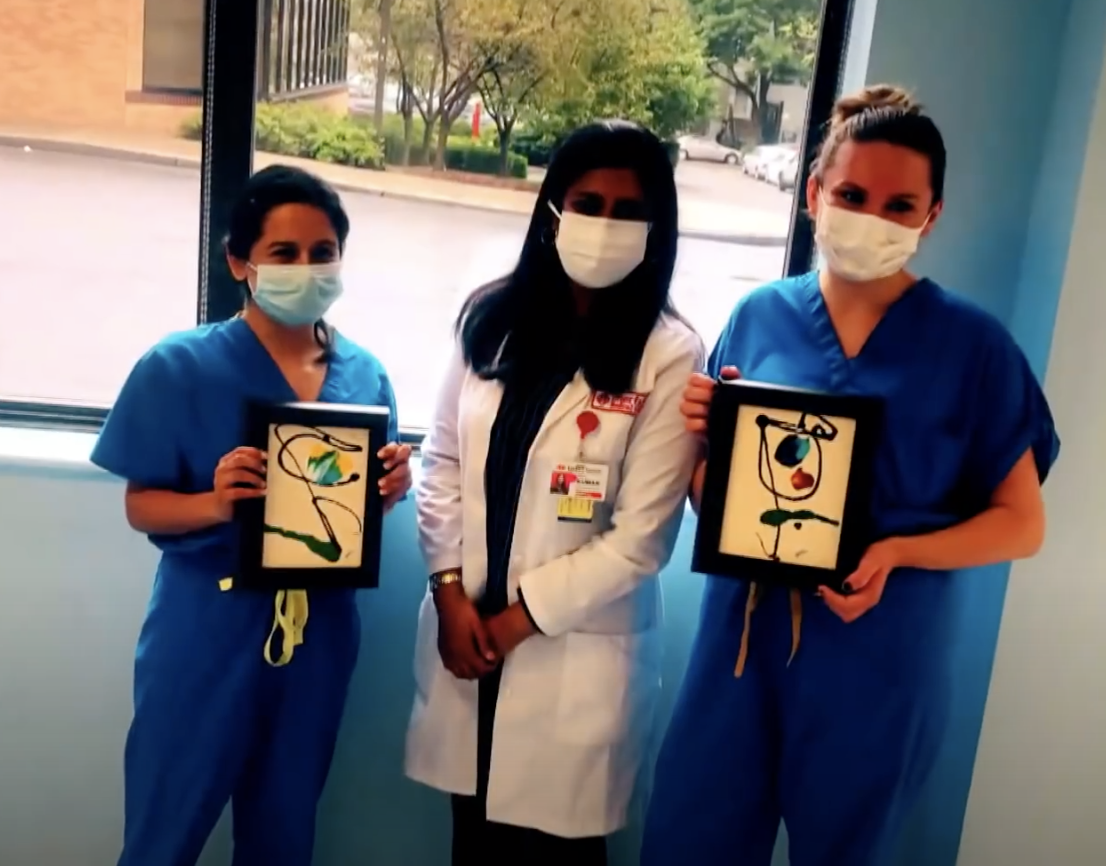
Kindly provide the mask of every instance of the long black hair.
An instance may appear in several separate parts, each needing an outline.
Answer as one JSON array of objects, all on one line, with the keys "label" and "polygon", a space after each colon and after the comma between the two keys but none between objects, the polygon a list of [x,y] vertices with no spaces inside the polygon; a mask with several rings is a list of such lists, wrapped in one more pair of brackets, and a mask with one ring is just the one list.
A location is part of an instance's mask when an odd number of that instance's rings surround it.
[{"label": "long black hair", "polygon": [[[668,297],[678,243],[678,207],[673,165],[665,146],[651,132],[626,121],[603,121],[582,127],[569,136],[556,152],[541,187],[517,266],[510,274],[479,289],[468,298],[455,324],[466,363],[482,378],[504,380],[568,362],[581,370],[593,390],[620,394],[630,389],[648,337],[662,314],[675,312]],[[586,173],[599,169],[628,169],[635,173],[643,191],[650,229],[644,262],[619,284],[595,292],[585,320],[577,321],[570,283],[554,245],[556,219],[549,205],[562,212],[567,191]]]},{"label": "long black hair", "polygon": [[[340,254],[344,251],[350,228],[350,221],[337,192],[322,179],[301,169],[285,165],[271,165],[253,174],[247,181],[231,208],[224,244],[227,253],[240,261],[250,261],[252,249],[263,234],[265,220],[271,211],[286,204],[300,204],[315,207],[326,215],[337,237]],[[315,338],[325,353],[329,353],[334,338],[331,330],[324,320],[315,323]],[[248,300],[248,289],[242,288],[246,295],[244,300]]]}]

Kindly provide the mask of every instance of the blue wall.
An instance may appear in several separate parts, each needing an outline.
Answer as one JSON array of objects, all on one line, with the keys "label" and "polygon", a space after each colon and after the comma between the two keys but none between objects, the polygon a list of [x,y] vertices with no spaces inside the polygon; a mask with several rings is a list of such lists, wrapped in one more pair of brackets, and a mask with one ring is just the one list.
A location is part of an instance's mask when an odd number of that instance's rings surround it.
[{"label": "blue wall", "polygon": [[[89,445],[87,437],[43,434],[33,441],[0,432],[0,577],[6,598],[0,640],[0,862],[8,866],[47,863],[109,864],[119,840],[121,793],[120,756],[129,713],[131,659],[154,562],[153,551],[123,525],[120,485],[81,464]],[[950,152],[946,216],[921,256],[920,269],[980,301],[1010,324],[1040,371],[1047,355],[1106,28],[1105,0],[882,0],[870,14],[867,80],[892,80],[910,86],[928,104],[947,136]],[[399,866],[444,863],[449,820],[444,800],[401,779],[402,743],[411,694],[411,652],[416,604],[424,585],[424,570],[415,551],[412,508],[409,502],[388,519],[385,554],[388,575],[384,588],[363,598],[365,632],[361,659],[333,776],[321,812],[318,866],[365,862]],[[915,815],[897,866],[954,866],[1002,606],[1006,569],[995,569],[964,586],[966,625],[959,639],[956,718],[926,800]],[[686,525],[673,567],[664,576],[668,619],[667,700],[680,677],[693,631],[702,580],[686,571],[693,526]],[[67,448],[70,459],[44,463],[3,457],[15,447],[52,454]],[[223,826],[210,848],[205,866],[226,863],[227,833]],[[617,864],[633,863],[633,827],[618,843]]]}]

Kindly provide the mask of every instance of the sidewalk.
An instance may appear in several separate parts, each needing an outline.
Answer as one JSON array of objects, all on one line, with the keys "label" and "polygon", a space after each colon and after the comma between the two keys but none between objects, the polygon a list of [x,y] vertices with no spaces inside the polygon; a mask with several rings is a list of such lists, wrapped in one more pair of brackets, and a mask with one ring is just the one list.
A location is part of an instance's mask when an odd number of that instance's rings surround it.
[{"label": "sidewalk", "polygon": [[[392,171],[374,171],[291,157],[257,152],[255,156],[255,169],[274,163],[298,165],[322,177],[340,190],[489,211],[528,215],[533,211],[534,195],[526,192],[477,185]],[[81,130],[54,131],[0,126],[0,145],[121,159],[129,159],[162,165],[199,166],[200,143],[184,139],[144,136],[139,133],[117,133]],[[785,246],[790,219],[785,215],[685,196],[680,200],[681,236],[756,246]]]}]

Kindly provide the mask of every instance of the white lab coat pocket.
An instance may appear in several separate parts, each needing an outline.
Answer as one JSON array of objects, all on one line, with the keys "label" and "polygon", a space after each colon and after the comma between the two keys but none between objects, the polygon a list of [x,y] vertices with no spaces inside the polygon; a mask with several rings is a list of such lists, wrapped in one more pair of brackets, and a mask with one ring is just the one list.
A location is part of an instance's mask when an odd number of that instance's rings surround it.
[{"label": "white lab coat pocket", "polygon": [[644,634],[599,634],[572,632],[566,635],[566,647],[557,714],[557,739],[583,747],[614,744],[626,738],[631,726],[643,721],[640,716],[652,703],[652,693],[659,684],[657,668],[641,653],[652,636]]}]

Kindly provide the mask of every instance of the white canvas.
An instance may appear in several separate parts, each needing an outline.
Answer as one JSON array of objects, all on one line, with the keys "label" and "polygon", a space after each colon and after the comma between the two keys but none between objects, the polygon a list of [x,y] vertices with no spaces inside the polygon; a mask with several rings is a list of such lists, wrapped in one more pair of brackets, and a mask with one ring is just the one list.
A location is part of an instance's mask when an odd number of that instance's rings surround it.
[{"label": "white canvas", "polygon": [[[836,568],[856,429],[855,419],[832,416],[819,416],[753,406],[739,407],[726,502],[723,515],[720,553],[831,570]],[[776,527],[762,521],[763,515],[781,516],[780,511],[790,512],[795,518],[780,521],[778,539]],[[786,465],[778,462],[782,442]],[[757,419],[769,419],[762,429]],[[772,486],[780,495],[773,496]]]},{"label": "white canvas", "polygon": [[261,564],[266,568],[358,568],[362,562],[366,491],[369,473],[370,431],[365,429],[274,424],[269,427],[267,482],[264,517],[265,531]]}]

